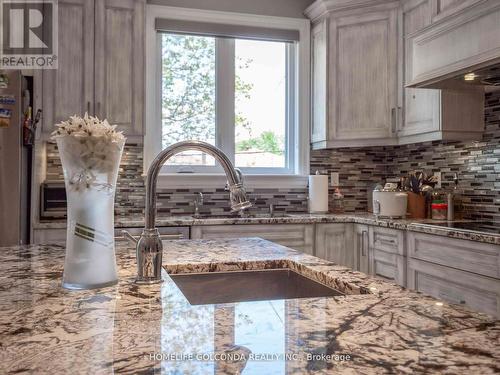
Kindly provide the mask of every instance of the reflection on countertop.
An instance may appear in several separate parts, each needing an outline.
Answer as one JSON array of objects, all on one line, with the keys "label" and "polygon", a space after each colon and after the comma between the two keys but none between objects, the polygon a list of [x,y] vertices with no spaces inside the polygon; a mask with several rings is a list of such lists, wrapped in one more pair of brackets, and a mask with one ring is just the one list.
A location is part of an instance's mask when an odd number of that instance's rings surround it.
[{"label": "reflection on countertop", "polygon": [[[327,373],[430,373],[484,374],[499,371],[500,355],[500,321],[459,306],[452,306],[404,289],[398,286],[264,240],[253,238],[229,240],[170,241],[165,245],[163,283],[149,286],[138,286],[132,283],[135,273],[135,255],[132,248],[117,248],[120,281],[117,286],[92,291],[72,292],[60,288],[64,250],[56,245],[1,248],[0,315],[2,337],[1,372],[64,373],[150,373],[233,374],[242,371],[246,374]],[[167,273],[174,273],[282,268],[289,268],[343,292],[346,296],[191,306]]]},{"label": "reflection on countertop", "polygon": [[[256,215],[248,217],[234,216],[219,216],[196,218],[192,216],[179,216],[159,217],[156,221],[157,227],[178,226],[211,225],[256,224],[302,224],[325,223],[357,223],[417,232],[439,235],[454,238],[500,245],[500,233],[493,233],[482,230],[478,226],[478,230],[465,230],[459,226],[444,226],[443,222],[426,219],[401,219],[379,218],[372,214],[360,212],[362,213],[330,214],[311,214],[301,213],[276,216],[264,215]],[[140,217],[115,217],[115,228],[144,227],[144,219]],[[35,225],[35,229],[54,229],[66,227],[66,221],[47,221]],[[456,222],[474,222],[464,220]]]}]

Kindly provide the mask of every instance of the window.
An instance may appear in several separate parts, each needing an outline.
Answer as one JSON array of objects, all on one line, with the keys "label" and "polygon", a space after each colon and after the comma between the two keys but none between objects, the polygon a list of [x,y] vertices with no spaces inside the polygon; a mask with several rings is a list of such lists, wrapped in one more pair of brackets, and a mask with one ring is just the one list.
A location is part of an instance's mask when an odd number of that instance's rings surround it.
[{"label": "window", "polygon": [[[159,6],[148,6],[147,19],[148,34],[146,43],[147,59],[147,72],[146,91],[151,99],[146,101],[145,168],[159,151],[179,141],[191,139],[203,140],[221,148],[237,167],[241,168],[245,175],[303,175],[308,173],[307,163],[309,144],[308,83],[309,55],[308,45],[309,31],[307,21],[270,17],[263,19],[258,16],[191,10]],[[163,168],[162,173],[188,173],[219,174],[223,171],[213,158],[201,152],[189,151],[172,157]]]},{"label": "window", "polygon": [[[294,44],[286,42],[238,39],[168,33],[161,33],[161,94],[162,144],[163,148],[180,141],[192,139],[203,140],[219,147],[232,159],[236,166],[245,169],[246,173],[259,172],[290,173],[293,166],[292,153],[288,146],[293,143],[293,127],[286,123],[294,117],[287,113],[293,106],[289,101],[293,96],[289,82],[293,58]],[[179,172],[216,170],[214,159],[201,152],[185,152],[170,159],[170,170]]]}]

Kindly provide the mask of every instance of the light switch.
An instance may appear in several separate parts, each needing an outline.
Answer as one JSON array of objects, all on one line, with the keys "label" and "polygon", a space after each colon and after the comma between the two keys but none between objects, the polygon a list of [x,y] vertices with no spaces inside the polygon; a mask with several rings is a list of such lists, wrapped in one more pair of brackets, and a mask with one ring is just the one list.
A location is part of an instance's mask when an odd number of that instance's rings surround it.
[{"label": "light switch", "polygon": [[340,186],[339,185],[339,173],[337,172],[331,172],[331,186],[336,187]]}]

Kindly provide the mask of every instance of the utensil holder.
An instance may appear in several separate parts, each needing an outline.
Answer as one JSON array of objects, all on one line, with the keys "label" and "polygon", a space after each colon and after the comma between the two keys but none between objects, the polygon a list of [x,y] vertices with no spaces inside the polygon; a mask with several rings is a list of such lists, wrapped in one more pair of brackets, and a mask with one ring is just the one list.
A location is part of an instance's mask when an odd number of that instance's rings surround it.
[{"label": "utensil holder", "polygon": [[420,195],[412,192],[408,192],[408,198],[407,203],[408,205],[407,210],[409,218],[422,219],[426,218],[426,201],[425,196]]}]

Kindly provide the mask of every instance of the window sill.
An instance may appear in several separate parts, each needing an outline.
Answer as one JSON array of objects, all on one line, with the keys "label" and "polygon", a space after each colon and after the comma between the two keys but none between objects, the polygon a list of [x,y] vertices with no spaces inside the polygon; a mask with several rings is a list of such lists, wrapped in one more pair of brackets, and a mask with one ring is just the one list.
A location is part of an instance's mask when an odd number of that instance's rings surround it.
[{"label": "window sill", "polygon": [[[157,188],[180,189],[224,188],[227,180],[225,174],[160,174],[158,178]],[[308,176],[302,175],[244,175],[244,184],[247,189],[266,188],[278,188],[282,189],[301,188],[306,188],[308,184]]]}]

